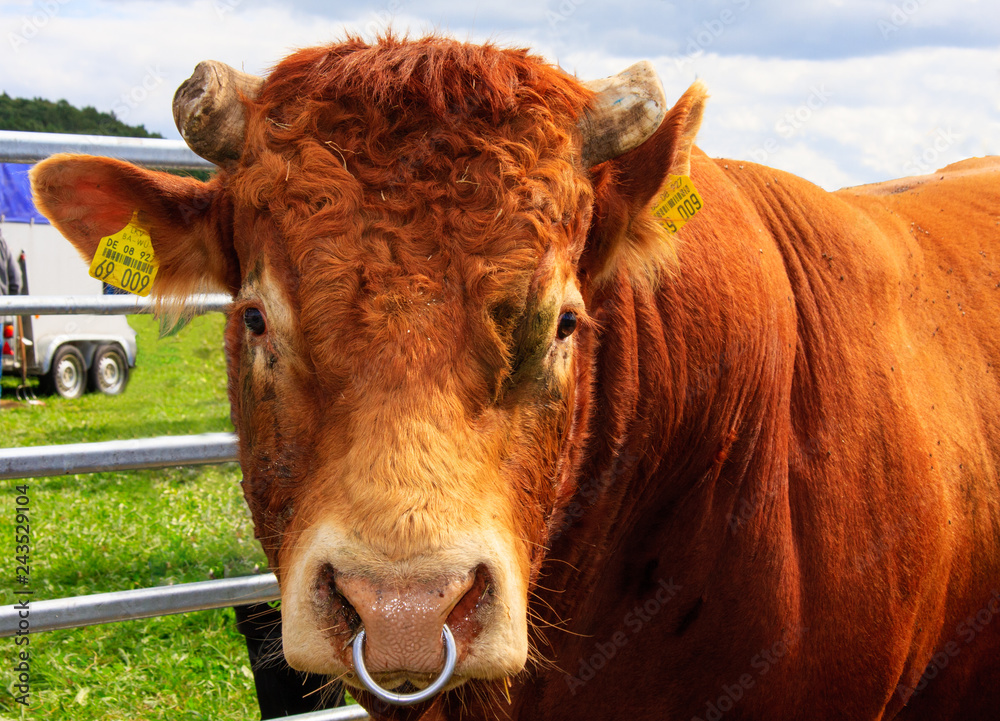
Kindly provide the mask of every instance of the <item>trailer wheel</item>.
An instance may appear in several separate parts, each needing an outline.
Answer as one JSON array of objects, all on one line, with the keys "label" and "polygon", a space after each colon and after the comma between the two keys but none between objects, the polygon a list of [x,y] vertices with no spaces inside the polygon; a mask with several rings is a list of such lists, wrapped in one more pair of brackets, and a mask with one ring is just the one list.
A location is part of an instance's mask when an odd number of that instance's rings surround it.
[{"label": "trailer wheel", "polygon": [[100,392],[107,395],[117,395],[123,393],[129,378],[129,369],[126,355],[120,346],[116,344],[110,344],[97,347],[92,365],[89,371],[89,386],[91,390]]},{"label": "trailer wheel", "polygon": [[80,397],[84,392],[87,378],[85,362],[83,356],[75,346],[68,344],[64,344],[58,348],[54,355],[50,370],[43,378],[45,388],[48,392],[57,394],[64,398],[71,399]]}]

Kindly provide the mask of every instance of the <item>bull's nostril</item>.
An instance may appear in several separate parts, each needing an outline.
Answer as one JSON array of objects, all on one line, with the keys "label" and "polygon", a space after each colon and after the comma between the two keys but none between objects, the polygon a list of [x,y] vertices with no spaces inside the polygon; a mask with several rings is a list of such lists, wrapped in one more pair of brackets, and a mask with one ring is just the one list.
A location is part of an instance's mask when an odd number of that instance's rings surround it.
[{"label": "bull's nostril", "polygon": [[352,637],[357,634],[362,625],[361,619],[355,608],[337,586],[336,579],[337,573],[331,564],[324,564],[317,575],[316,588],[316,597],[321,617],[325,619],[327,625],[326,630],[335,634],[346,634]]},{"label": "bull's nostril", "polygon": [[480,613],[490,602],[492,595],[492,577],[485,565],[481,564],[475,569],[473,582],[470,587],[450,612],[446,622],[456,636],[464,640],[471,640],[481,630],[482,624]]}]

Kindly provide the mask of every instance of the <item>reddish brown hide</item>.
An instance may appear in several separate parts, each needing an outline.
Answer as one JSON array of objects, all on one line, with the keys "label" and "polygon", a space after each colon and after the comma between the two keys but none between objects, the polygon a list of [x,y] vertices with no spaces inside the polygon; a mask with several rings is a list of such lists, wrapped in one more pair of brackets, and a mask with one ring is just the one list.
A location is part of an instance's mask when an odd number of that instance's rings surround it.
[{"label": "reddish brown hide", "polygon": [[[579,123],[592,94],[576,80],[524,53],[430,39],[406,42],[389,38],[372,47],[358,41],[301,52],[278,66],[248,107],[243,155],[206,186],[97,159],[61,157],[40,164],[34,175],[39,205],[89,260],[100,236],[117,231],[137,208],[163,265],[158,294],[219,286],[237,295],[226,336],[233,418],[240,435],[245,490],[261,541],[282,583],[286,657],[298,668],[336,675],[351,671],[349,642],[360,625],[374,629],[371,658],[383,685],[426,683],[436,668],[438,629],[446,620],[458,639],[460,662],[451,688],[429,705],[399,711],[369,703],[376,718],[475,719],[989,719],[1000,705],[1000,485],[1000,400],[996,377],[1000,323],[1000,164],[973,160],[925,177],[828,193],[793,176],[756,165],[710,159],[691,148],[705,97],[699,85],[687,91],[644,145],[594,168],[581,167]],[[707,207],[673,239],[654,224],[648,207],[668,175],[689,172]]]}]

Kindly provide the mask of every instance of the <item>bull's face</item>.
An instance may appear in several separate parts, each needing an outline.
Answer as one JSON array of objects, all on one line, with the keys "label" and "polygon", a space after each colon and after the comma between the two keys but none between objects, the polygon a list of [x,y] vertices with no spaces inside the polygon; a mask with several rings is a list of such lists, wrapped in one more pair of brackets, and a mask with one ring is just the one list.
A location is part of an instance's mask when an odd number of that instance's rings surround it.
[{"label": "bull's face", "polygon": [[[179,90],[174,112],[191,145],[223,168],[206,186],[104,160],[63,158],[43,164],[34,174],[39,204],[89,258],[100,238],[121,228],[137,208],[162,265],[155,290],[162,294],[221,285],[235,296],[226,332],[230,396],[240,447],[244,489],[260,540],[281,583],[284,653],[293,668],[352,679],[351,643],[364,628],[367,667],[384,687],[425,686],[442,665],[442,627],[451,629],[459,658],[452,686],[471,678],[502,678],[522,670],[529,655],[529,598],[559,514],[575,490],[574,471],[584,449],[590,365],[596,338],[586,305],[601,279],[637,270],[653,251],[633,244],[629,226],[652,222],[640,214],[668,172],[681,173],[700,117],[701,90],[691,91],[662,124],[664,109],[653,79],[608,82],[591,90],[536,60],[514,53],[431,40],[420,43],[329,47],[292,56],[265,83],[212,65]],[[594,175],[590,168],[626,152],[670,124],[617,170],[626,191],[616,191],[607,168]],[[191,126],[222,115],[226,122],[195,139]],[[613,227],[591,222],[594,210]]]},{"label": "bull's face", "polygon": [[[346,107],[324,142],[288,137],[281,117],[258,147],[250,146],[227,181],[234,204],[235,246],[245,273],[226,328],[233,416],[241,441],[244,488],[261,540],[282,583],[284,650],[293,667],[335,675],[350,667],[351,642],[363,626],[368,667],[389,688],[404,678],[419,684],[440,667],[443,623],[454,633],[459,661],[456,678],[512,674],[523,666],[527,652],[526,603],[530,575],[542,558],[546,524],[558,490],[557,465],[571,420],[581,343],[588,334],[587,315],[574,270],[590,219],[591,187],[572,162],[572,138],[562,129],[524,139],[524,128],[493,127],[474,138],[460,129],[439,130],[428,117],[411,118],[382,135],[358,112]],[[371,158],[379,147],[395,147],[391,165]],[[534,174],[526,174],[513,155],[531,152]]]}]

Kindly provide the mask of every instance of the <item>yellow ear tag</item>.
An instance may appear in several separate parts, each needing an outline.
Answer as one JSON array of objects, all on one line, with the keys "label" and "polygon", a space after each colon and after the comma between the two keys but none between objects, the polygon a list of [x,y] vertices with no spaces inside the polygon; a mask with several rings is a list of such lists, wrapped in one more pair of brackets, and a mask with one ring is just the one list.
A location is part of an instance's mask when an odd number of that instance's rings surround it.
[{"label": "yellow ear tag", "polygon": [[112,235],[101,239],[89,270],[91,276],[119,289],[142,296],[148,295],[159,266],[154,254],[150,234],[138,225],[138,212],[136,209],[130,221],[123,229]]},{"label": "yellow ear tag", "polygon": [[664,191],[653,206],[653,214],[659,224],[672,234],[677,233],[703,206],[703,202],[696,190],[689,176],[669,176],[667,184]]}]

